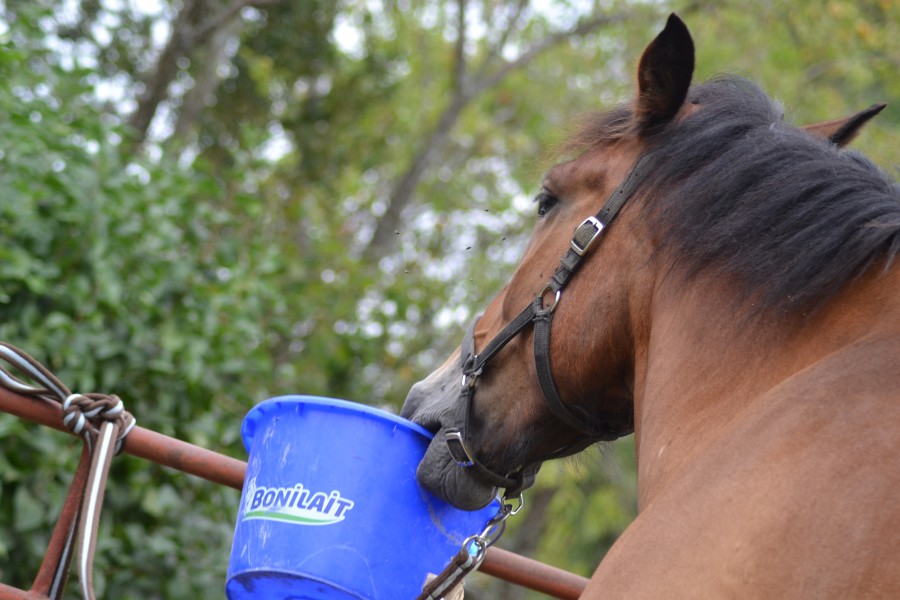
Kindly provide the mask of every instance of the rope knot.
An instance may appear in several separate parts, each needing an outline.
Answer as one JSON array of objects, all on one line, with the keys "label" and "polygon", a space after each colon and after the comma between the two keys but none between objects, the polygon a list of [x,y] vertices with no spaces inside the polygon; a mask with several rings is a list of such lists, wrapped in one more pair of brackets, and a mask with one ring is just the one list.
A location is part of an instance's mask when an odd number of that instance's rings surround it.
[{"label": "rope knot", "polygon": [[120,420],[119,431],[117,438],[117,452],[121,447],[121,443],[136,424],[134,417],[124,409],[124,405],[121,399],[116,395],[96,394],[79,394],[75,393],[68,396],[63,402],[63,421],[66,427],[74,434],[81,435],[86,432],[86,426],[91,433],[96,433],[105,421],[113,423]]}]

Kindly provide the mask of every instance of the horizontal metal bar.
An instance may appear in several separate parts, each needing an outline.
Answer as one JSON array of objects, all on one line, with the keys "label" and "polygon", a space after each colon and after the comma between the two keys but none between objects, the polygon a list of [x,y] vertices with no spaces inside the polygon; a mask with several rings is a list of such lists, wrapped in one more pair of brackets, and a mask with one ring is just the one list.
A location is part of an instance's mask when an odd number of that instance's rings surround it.
[{"label": "horizontal metal bar", "polygon": [[[130,433],[124,445],[123,452],[223,485],[242,490],[247,463],[136,425]],[[37,423],[69,433],[62,423],[62,409],[60,405],[17,394],[0,387],[0,410]]]},{"label": "horizontal metal bar", "polygon": [[479,569],[481,572],[514,584],[558,598],[566,600],[577,600],[585,588],[589,580],[584,577],[496,547],[490,547],[487,552],[483,562]]},{"label": "horizontal metal bar", "polygon": [[0,583],[0,600],[47,600],[47,596],[28,591],[26,591]]},{"label": "horizontal metal bar", "polygon": [[[123,452],[190,474],[215,483],[242,490],[247,463],[138,426],[131,431],[125,443]],[[589,580],[585,578],[499,548],[493,547],[488,550],[480,568],[481,572],[518,585],[563,599],[577,599]],[[30,421],[63,431],[67,431],[63,425],[61,406],[17,394],[0,387],[0,410]],[[34,598],[26,595],[3,595],[8,589],[23,594],[27,593],[0,584],[0,600],[8,598]]]}]

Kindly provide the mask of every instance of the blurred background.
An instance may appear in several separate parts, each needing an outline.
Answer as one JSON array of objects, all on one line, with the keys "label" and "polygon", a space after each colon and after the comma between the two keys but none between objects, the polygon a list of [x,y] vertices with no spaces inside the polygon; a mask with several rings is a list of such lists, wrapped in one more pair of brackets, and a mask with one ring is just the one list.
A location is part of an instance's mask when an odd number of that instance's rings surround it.
[{"label": "blurred background", "polygon": [[[6,0],[0,11],[0,338],[33,353],[73,389],[119,394],[141,425],[241,459],[241,419],[255,403],[277,394],[302,393],[350,399],[398,411],[411,384],[431,371],[457,346],[465,325],[512,274],[534,219],[532,204],[547,158],[577,116],[629,100],[638,56],[674,9],[688,22],[697,46],[697,79],[725,71],[754,79],[784,104],[788,121],[802,124],[844,116],[880,101],[890,104],[853,144],[895,176],[900,159],[900,4],[892,0],[641,1],[591,0]],[[94,574],[100,598],[221,599],[239,493],[124,455],[112,467]],[[548,465],[500,545],[587,577],[636,512],[633,439],[629,438],[569,461]],[[29,587],[77,462],[78,441],[0,414],[0,582]],[[543,597],[475,576],[466,595],[471,598],[516,599]]]}]

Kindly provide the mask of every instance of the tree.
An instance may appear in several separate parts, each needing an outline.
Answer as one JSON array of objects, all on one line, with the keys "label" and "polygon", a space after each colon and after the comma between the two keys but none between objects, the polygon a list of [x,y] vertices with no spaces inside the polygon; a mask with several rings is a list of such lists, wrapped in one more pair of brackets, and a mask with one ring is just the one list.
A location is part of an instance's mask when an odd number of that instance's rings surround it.
[{"label": "tree", "polygon": [[[52,53],[42,50],[41,13],[15,20],[0,53],[0,66],[5,84],[0,95],[1,126],[6,143],[0,175],[6,193],[0,221],[0,301],[3,307],[0,337],[25,345],[76,390],[115,389],[146,426],[237,454],[235,427],[258,379],[252,375],[273,368],[263,340],[278,319],[276,287],[266,279],[247,275],[248,263],[264,264],[272,249],[225,236],[241,220],[238,211],[223,214],[214,207],[222,192],[213,178],[184,172],[169,160],[159,163],[126,161],[115,141],[125,136],[121,127],[107,125],[104,113],[92,108],[83,70],[63,70]],[[234,490],[219,489],[127,458],[115,463],[98,556],[98,592],[109,597],[201,597],[220,587],[231,526],[221,515],[238,500]],[[3,527],[0,568],[5,582],[25,586],[35,572],[74,466],[77,444],[63,436],[4,417],[0,507]],[[240,314],[230,310],[234,302],[241,305]]]}]

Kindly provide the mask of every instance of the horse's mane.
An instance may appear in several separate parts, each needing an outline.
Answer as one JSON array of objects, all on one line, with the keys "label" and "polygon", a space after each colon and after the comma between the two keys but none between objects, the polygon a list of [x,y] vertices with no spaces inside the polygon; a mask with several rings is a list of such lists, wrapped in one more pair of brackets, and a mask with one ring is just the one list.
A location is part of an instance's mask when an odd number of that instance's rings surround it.
[{"label": "horse's mane", "polygon": [[[812,313],[875,264],[887,268],[900,252],[900,193],[891,180],[859,152],[840,148],[784,123],[780,108],[755,85],[738,77],[722,77],[690,88],[689,101],[703,105],[696,114],[670,126],[656,137],[660,164],[642,186],[648,220],[662,242],[658,254],[672,261],[673,273],[690,278],[701,272],[723,275],[738,285],[744,299],[754,304],[753,312]],[[573,148],[622,136],[623,108],[619,108],[597,119],[573,138]]]}]

